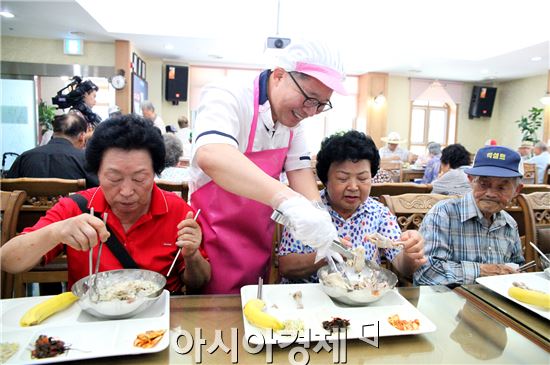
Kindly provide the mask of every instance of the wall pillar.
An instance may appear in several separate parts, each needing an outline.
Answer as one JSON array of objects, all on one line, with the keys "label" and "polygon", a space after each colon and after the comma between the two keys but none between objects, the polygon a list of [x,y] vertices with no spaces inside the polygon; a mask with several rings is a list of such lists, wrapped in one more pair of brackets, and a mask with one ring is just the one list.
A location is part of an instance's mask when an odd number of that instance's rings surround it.
[{"label": "wall pillar", "polygon": [[[389,77],[387,73],[368,73],[363,75],[359,76],[357,117],[366,119],[366,130],[364,132],[372,138],[377,146],[383,145],[380,138],[387,134],[387,106],[388,84]],[[381,94],[387,99],[380,105],[374,103],[374,98]]]},{"label": "wall pillar", "polygon": [[120,108],[122,113],[126,114],[131,112],[131,94],[132,86],[131,61],[132,57],[131,50],[131,45],[129,41],[119,40],[115,40],[115,73],[122,69],[125,73],[126,85],[122,90],[116,90],[116,103]]}]

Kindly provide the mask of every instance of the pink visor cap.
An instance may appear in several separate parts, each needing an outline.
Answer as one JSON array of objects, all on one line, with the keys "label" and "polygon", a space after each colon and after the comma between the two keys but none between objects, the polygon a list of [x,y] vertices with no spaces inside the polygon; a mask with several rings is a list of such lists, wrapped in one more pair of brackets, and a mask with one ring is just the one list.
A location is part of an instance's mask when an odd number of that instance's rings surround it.
[{"label": "pink visor cap", "polygon": [[344,85],[344,76],[337,71],[331,68],[325,66],[317,65],[301,62],[296,62],[295,69],[294,71],[306,74],[317,79],[323,83],[323,84],[339,94],[344,95],[348,95]]}]

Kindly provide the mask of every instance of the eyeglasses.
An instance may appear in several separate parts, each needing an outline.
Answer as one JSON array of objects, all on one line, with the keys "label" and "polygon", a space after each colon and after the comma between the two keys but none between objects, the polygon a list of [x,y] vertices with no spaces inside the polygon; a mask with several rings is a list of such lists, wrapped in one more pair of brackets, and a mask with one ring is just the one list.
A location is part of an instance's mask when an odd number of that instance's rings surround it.
[{"label": "eyeglasses", "polygon": [[290,77],[298,88],[301,93],[305,99],[303,103],[303,106],[307,108],[315,107],[317,111],[317,113],[325,112],[331,109],[332,109],[332,105],[330,101],[325,102],[321,102],[321,101],[315,98],[309,97],[300,86],[297,82],[292,73],[288,73]]}]

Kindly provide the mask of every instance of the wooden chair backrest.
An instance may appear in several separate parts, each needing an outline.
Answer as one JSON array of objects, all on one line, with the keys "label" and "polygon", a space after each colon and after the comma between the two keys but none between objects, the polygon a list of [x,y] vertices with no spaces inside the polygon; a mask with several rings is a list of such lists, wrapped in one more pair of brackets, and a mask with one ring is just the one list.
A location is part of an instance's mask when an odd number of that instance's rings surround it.
[{"label": "wooden chair backrest", "polygon": [[188,190],[189,192],[188,182],[175,182],[164,180],[158,180],[154,183],[162,190],[174,192],[180,196],[186,201],[188,201]]},{"label": "wooden chair backrest", "polygon": [[[18,190],[9,192],[3,191],[0,192],[1,198],[0,204],[1,220],[1,240],[0,245],[2,245],[8,241],[16,235],[17,223],[20,211],[26,197],[26,192]],[[14,275],[2,271],[0,285],[1,297],[2,299],[11,298],[13,295]]]},{"label": "wooden chair backrest", "polygon": [[537,179],[537,168],[536,164],[532,163],[524,163],[523,166],[524,171],[523,178],[522,180],[524,184],[535,184],[538,182]]},{"label": "wooden chair backrest", "polygon": [[[531,230],[532,242],[534,243],[545,253],[550,253],[550,192],[535,192],[528,194],[520,194],[517,199],[519,204],[521,205],[530,212],[530,219],[532,227],[527,228]],[[526,242],[524,254],[530,257],[525,257],[526,261],[537,260],[540,268],[540,258],[534,251],[530,245]]]},{"label": "wooden chair backrest", "polygon": [[524,184],[521,193],[528,194],[535,192],[550,192],[550,185],[544,184]]},{"label": "wooden chair backrest", "polygon": [[52,206],[56,204],[61,197],[67,196],[72,193],[86,189],[85,179],[75,179],[43,178],[2,178],[0,182],[1,189],[6,191],[21,190],[25,191],[27,195],[25,203],[21,209],[20,216],[18,223],[18,232],[24,228],[34,225]]},{"label": "wooden chair backrest", "polygon": [[1,199],[0,208],[2,221],[1,244],[1,246],[16,235],[17,222],[19,215],[19,213],[26,199],[26,191],[15,190],[17,191],[1,191]]},{"label": "wooden chair backrest", "polygon": [[411,229],[414,230],[418,230],[426,213],[437,203],[442,200],[454,198],[458,196],[450,195],[420,193],[407,193],[409,194],[395,195],[384,195],[380,196],[380,202],[387,206],[392,213],[396,215],[399,226],[403,231]]},{"label": "wooden chair backrest", "polygon": [[1,189],[7,191],[22,190],[27,193],[27,200],[25,205],[30,205],[35,207],[50,208],[57,203],[60,197],[66,196],[72,193],[86,189],[85,179],[76,179],[44,178],[2,178],[0,182]]},{"label": "wooden chair backrest", "polygon": [[401,183],[388,183],[372,184],[371,187],[370,197],[379,197],[383,195],[400,195],[410,193],[420,194],[425,193],[430,193],[432,189],[432,184],[422,184],[410,183],[403,182]]},{"label": "wooden chair backrest", "polygon": [[401,182],[402,180],[402,162],[399,160],[388,160],[384,161],[380,161],[380,169],[383,169],[389,171],[392,175],[393,181],[396,182]]},{"label": "wooden chair backrest", "polygon": [[550,164],[547,164],[543,177],[543,181],[540,183],[545,184],[550,184]]}]

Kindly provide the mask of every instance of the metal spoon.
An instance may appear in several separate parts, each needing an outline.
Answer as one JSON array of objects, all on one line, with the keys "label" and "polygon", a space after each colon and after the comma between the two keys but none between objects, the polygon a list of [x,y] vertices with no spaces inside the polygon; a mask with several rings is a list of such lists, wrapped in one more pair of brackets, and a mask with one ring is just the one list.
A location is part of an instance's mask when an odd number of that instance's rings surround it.
[{"label": "metal spoon", "polygon": [[547,257],[546,256],[536,245],[531,242],[529,242],[532,247],[539,253],[539,255],[549,263],[550,263],[550,259]]}]

